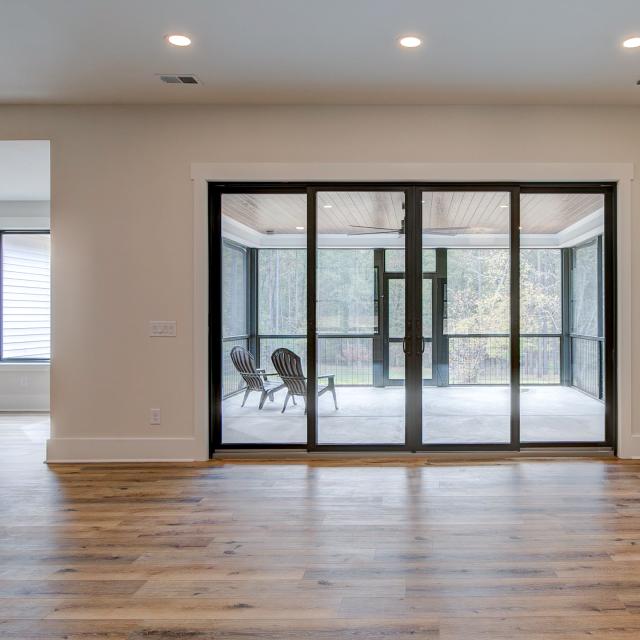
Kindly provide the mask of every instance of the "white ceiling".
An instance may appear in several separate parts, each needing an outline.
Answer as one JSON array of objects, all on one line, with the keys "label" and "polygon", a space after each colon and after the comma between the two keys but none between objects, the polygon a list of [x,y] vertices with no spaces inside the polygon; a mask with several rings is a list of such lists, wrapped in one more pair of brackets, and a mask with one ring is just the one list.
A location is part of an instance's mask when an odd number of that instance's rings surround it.
[{"label": "white ceiling", "polygon": [[50,197],[50,141],[0,141],[0,201],[48,201]]},{"label": "white ceiling", "polygon": [[[121,103],[175,103],[494,104],[640,104],[640,51],[621,48],[622,38],[640,34],[640,0],[95,0],[0,0],[0,102]],[[204,86],[163,85],[155,74],[197,74]],[[187,33],[193,38],[193,47],[182,49],[167,46],[162,37],[169,32]],[[398,36],[409,33],[423,36],[424,47],[405,51],[396,45]]]}]

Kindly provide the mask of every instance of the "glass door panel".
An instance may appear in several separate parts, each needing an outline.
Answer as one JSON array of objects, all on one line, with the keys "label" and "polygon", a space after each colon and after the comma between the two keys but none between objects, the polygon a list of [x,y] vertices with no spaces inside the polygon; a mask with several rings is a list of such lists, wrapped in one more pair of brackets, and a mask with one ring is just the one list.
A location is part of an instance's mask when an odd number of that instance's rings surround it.
[{"label": "glass door panel", "polygon": [[[323,191],[316,194],[317,219],[316,322],[318,388],[317,407],[317,445],[405,445],[405,406],[403,337],[404,333],[404,293],[403,284],[405,240],[404,226],[405,204],[403,191]],[[397,279],[382,278],[379,270],[392,270]],[[382,281],[390,285],[387,301],[378,283]],[[389,349],[384,349],[385,336]]]},{"label": "glass door panel", "polygon": [[[433,307],[436,320],[431,326],[423,319],[423,334],[432,326],[438,374],[433,385],[424,384],[422,392],[422,443],[444,445],[487,444],[509,444],[511,440],[510,355],[510,193],[482,191],[434,191],[422,193],[422,250],[435,248],[438,255],[435,305],[423,290],[423,318],[427,310]],[[426,346],[422,361],[430,359]]]},{"label": "glass door panel", "polygon": [[304,445],[307,441],[307,426],[303,402],[289,403],[283,414],[287,390],[286,382],[275,368],[272,356],[279,349],[286,348],[300,357],[302,369],[306,371],[306,333],[307,327],[306,300],[306,193],[224,193],[221,198],[222,264],[222,360],[221,445]]},{"label": "glass door panel", "polygon": [[535,193],[522,193],[521,200],[520,242],[521,337],[520,370],[521,442],[526,443],[601,443],[605,441],[604,330],[604,195],[600,193]]}]

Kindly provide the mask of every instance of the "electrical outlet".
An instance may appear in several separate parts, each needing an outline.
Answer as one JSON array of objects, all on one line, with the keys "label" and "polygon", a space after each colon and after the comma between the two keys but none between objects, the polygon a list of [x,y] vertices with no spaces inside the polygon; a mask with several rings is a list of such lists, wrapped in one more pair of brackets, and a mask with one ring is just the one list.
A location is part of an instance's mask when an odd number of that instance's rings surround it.
[{"label": "electrical outlet", "polygon": [[176,337],[177,333],[177,325],[176,321],[149,321],[149,337]]},{"label": "electrical outlet", "polygon": [[150,425],[160,425],[161,423],[161,410],[158,408],[151,408],[150,411]]}]

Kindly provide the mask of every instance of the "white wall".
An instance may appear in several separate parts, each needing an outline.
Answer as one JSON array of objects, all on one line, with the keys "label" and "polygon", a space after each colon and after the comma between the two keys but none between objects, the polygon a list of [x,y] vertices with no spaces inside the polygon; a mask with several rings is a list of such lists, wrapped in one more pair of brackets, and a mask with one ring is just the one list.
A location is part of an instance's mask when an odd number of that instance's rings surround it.
[{"label": "white wall", "polygon": [[49,229],[50,219],[50,201],[10,201],[0,200],[0,229],[35,229],[44,230]]},{"label": "white wall", "polygon": [[49,364],[41,363],[1,363],[0,368],[0,411],[15,412],[45,412],[49,410],[50,401],[49,386]]},{"label": "white wall", "polygon": [[[50,406],[49,389],[49,365],[42,363],[0,363],[0,411],[30,412],[37,411],[48,411]],[[49,217],[50,203],[46,201],[0,201],[0,229],[38,229],[42,230],[49,229]]]},{"label": "white wall", "polygon": [[[52,139],[53,339],[52,394],[53,444],[48,453],[53,459],[195,457],[200,451],[194,441],[193,396],[193,191],[189,176],[191,162],[640,162],[640,108],[487,107],[146,107],[0,106],[0,139]],[[147,322],[151,319],[177,319],[177,339],[148,339]],[[162,407],[163,425],[148,426],[149,407]],[[636,337],[621,349],[630,349],[636,366],[640,361],[640,340]],[[634,284],[640,275],[640,259],[633,258]],[[638,318],[640,295],[631,300],[634,318]],[[640,225],[633,219],[632,236],[640,238]],[[633,202],[640,202],[639,187],[633,186]],[[640,398],[634,398],[634,417],[640,409]],[[633,431],[640,433],[634,419]]]}]

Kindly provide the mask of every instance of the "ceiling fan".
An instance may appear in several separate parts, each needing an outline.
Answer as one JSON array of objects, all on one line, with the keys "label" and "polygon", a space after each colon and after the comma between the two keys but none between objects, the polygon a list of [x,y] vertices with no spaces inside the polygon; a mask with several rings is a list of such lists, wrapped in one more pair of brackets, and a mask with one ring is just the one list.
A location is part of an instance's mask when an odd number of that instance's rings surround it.
[{"label": "ceiling fan", "polygon": [[[379,227],[358,225],[348,225],[353,229],[366,229],[369,231],[353,231],[348,233],[349,236],[359,235],[392,234],[405,235],[405,221],[403,218],[400,228]],[[473,228],[466,226],[464,227],[446,227],[428,228],[422,229],[423,233],[427,233],[437,235],[454,235],[459,232],[471,230]]]}]

